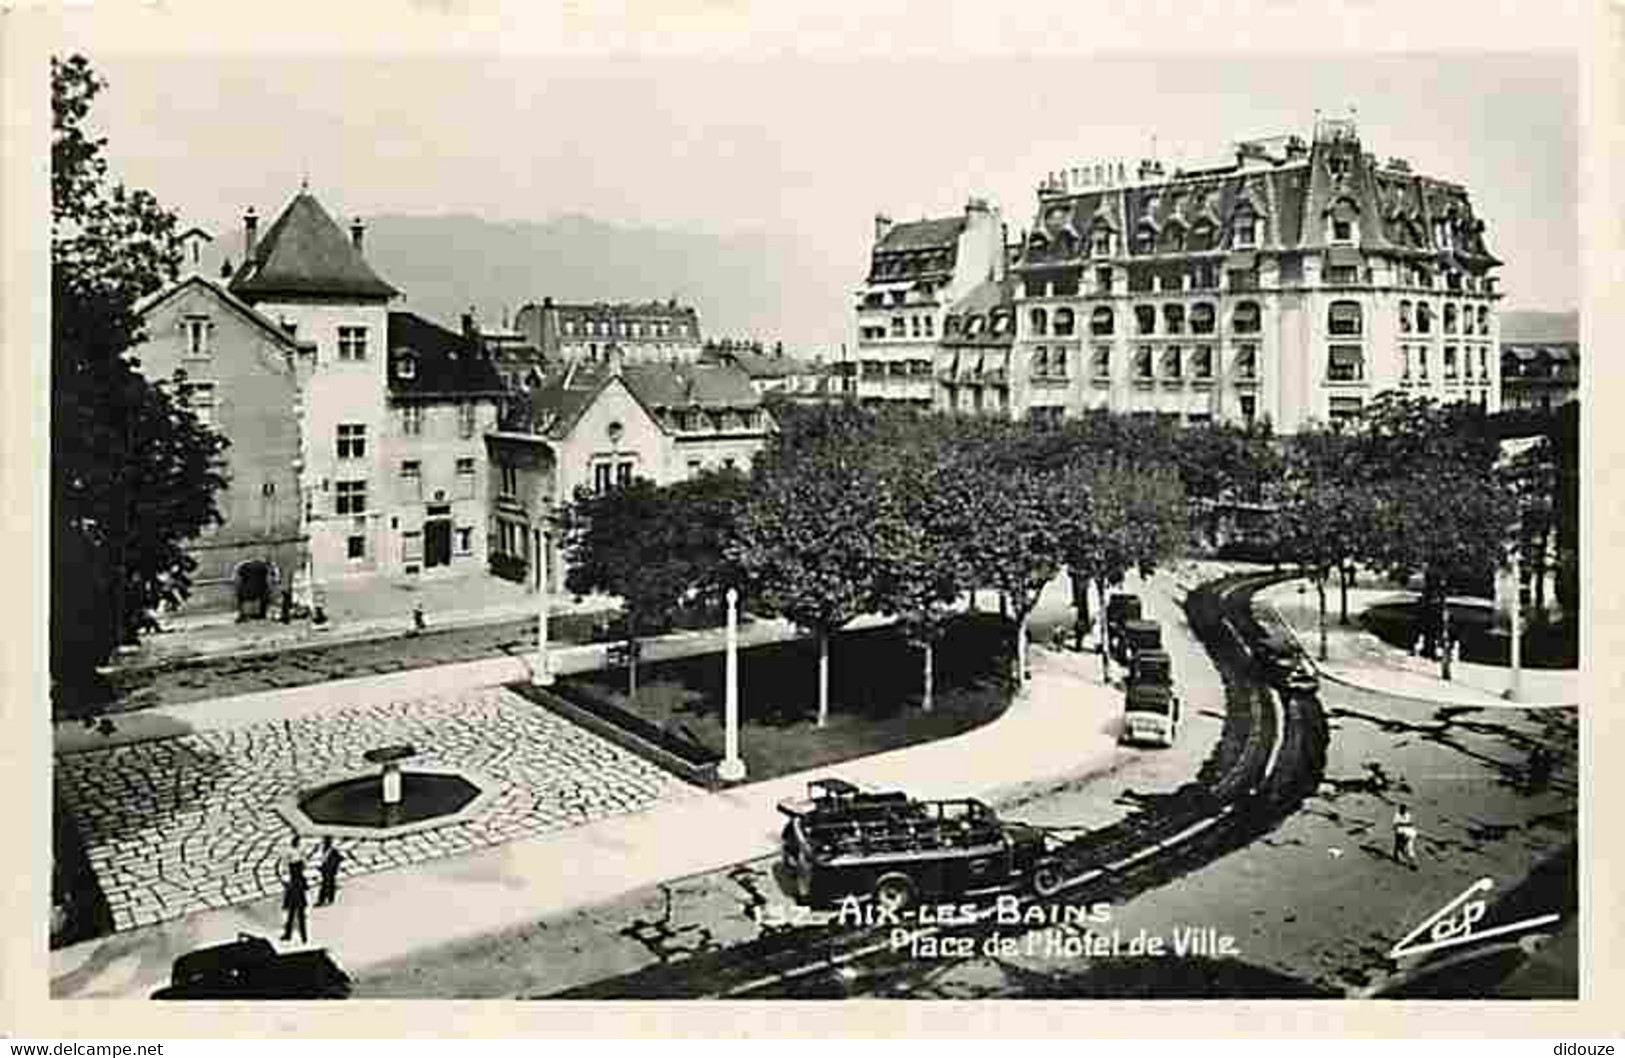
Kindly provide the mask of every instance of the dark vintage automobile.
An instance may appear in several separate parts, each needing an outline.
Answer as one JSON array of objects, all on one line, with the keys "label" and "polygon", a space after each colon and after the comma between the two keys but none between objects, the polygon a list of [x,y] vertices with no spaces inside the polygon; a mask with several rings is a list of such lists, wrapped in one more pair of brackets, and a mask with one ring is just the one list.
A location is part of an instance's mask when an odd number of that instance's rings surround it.
[{"label": "dark vintage automobile", "polygon": [[922,899],[981,895],[1027,885],[1045,896],[1059,889],[1063,877],[1050,859],[1044,832],[1022,824],[1001,821],[991,807],[975,799],[917,800],[900,793],[870,793],[837,778],[809,782],[809,797],[781,801],[778,809],[790,818],[782,833],[782,865],[795,899],[811,907],[827,907],[849,896],[872,896],[878,906],[897,911]]},{"label": "dark vintage automobile", "polygon": [[1153,685],[1166,687],[1172,685],[1171,657],[1163,650],[1144,650],[1130,656],[1127,685]]},{"label": "dark vintage automobile", "polygon": [[1114,657],[1118,656],[1121,649],[1119,645],[1125,623],[1132,620],[1139,620],[1142,616],[1142,602],[1138,596],[1128,593],[1119,592],[1111,595],[1107,601],[1105,609],[1105,621],[1106,645],[1109,653]]},{"label": "dark vintage automobile", "polygon": [[1319,678],[1312,665],[1296,641],[1283,633],[1271,630],[1255,644],[1256,657],[1265,679],[1283,692],[1313,694],[1319,690]]},{"label": "dark vintage automobile", "polygon": [[1155,620],[1136,619],[1126,621],[1117,640],[1118,649],[1114,655],[1119,664],[1129,666],[1135,654],[1147,651],[1161,651],[1163,646],[1160,624]]},{"label": "dark vintage automobile", "polygon": [[160,1000],[305,999],[345,999],[351,994],[351,979],[322,948],[279,954],[268,939],[241,932],[235,941],[195,950],[177,958],[172,965],[171,984],[153,993],[151,999]]}]

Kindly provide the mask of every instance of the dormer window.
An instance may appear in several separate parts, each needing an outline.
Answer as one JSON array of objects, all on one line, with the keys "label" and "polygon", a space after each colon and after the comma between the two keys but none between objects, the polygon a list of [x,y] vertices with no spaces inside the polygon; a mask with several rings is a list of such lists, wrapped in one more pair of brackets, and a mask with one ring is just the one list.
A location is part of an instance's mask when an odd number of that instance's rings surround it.
[{"label": "dormer window", "polygon": [[1349,220],[1334,219],[1332,223],[1332,241],[1341,243],[1352,242],[1352,224]]},{"label": "dormer window", "polygon": [[1233,246],[1237,248],[1255,248],[1257,244],[1257,218],[1250,212],[1242,212],[1235,217],[1232,223]]},{"label": "dormer window", "polygon": [[1113,251],[1112,240],[1112,231],[1105,229],[1098,229],[1092,234],[1091,245],[1091,252],[1094,257],[1106,257],[1111,255]]},{"label": "dormer window", "polygon": [[407,381],[417,377],[417,359],[415,355],[409,352],[397,353],[396,366],[396,377]]}]

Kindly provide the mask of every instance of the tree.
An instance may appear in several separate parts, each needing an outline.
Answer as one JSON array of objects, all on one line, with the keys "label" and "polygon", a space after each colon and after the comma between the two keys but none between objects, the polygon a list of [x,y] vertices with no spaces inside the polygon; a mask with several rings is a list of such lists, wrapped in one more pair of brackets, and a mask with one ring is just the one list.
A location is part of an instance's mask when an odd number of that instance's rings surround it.
[{"label": "tree", "polygon": [[818,726],[828,723],[829,638],[876,602],[883,552],[906,536],[907,529],[896,500],[884,495],[866,458],[867,439],[860,429],[837,420],[838,429],[805,440],[798,449],[779,448],[772,458],[755,465],[750,492],[742,504],[727,546],[727,561],[740,572],[753,608],[767,616],[782,615],[817,638],[818,652]]},{"label": "tree", "polygon": [[1027,678],[1027,620],[1045,586],[1057,575],[1063,563],[1067,508],[1054,473],[1025,469],[1005,470],[984,460],[968,460],[960,472],[964,499],[955,513],[955,531],[961,541],[969,584],[996,588],[1009,603],[1016,626],[1015,657],[1017,683],[1024,684]]},{"label": "tree", "polygon": [[567,561],[566,589],[579,595],[602,591],[622,599],[622,629],[625,633],[630,698],[636,696],[639,643],[642,636],[667,628],[694,579],[683,536],[684,526],[674,515],[672,495],[646,479],[639,478],[599,494],[583,487],[555,518]]},{"label": "tree", "polygon": [[901,530],[891,539],[891,550],[881,556],[882,573],[875,588],[877,610],[894,615],[910,641],[922,650],[922,711],[931,711],[934,693],[934,649],[945,633],[952,606],[970,587],[962,551],[958,517],[966,502],[964,477],[959,475],[951,449],[937,438],[921,438],[915,446],[897,451],[882,467],[883,487],[894,492],[901,502]]},{"label": "tree", "polygon": [[52,547],[51,660],[54,679],[70,683],[85,677],[85,669],[150,625],[157,607],[178,604],[188,596],[195,562],[183,549],[184,542],[221,519],[214,498],[227,482],[220,468],[226,441],[202,425],[163,388],[149,383],[126,353],[143,338],[137,304],[175,278],[178,269],[177,220],[148,193],[110,182],[101,139],[92,139],[84,128],[93,100],[104,85],[83,57],[52,61],[53,138],[52,143]]},{"label": "tree", "polygon": [[1398,576],[1423,575],[1424,649],[1428,657],[1441,657],[1441,676],[1450,679],[1450,643],[1447,600],[1451,590],[1493,574],[1502,563],[1513,500],[1505,486],[1491,473],[1477,473],[1462,469],[1451,473],[1437,468],[1435,473],[1407,475],[1373,486],[1373,516],[1385,531],[1374,539],[1373,555]]},{"label": "tree", "polygon": [[[1294,564],[1315,586],[1318,598],[1319,658],[1327,661],[1326,588],[1333,571],[1341,572],[1362,555],[1375,508],[1369,486],[1324,479],[1296,482],[1284,496],[1276,512],[1276,551],[1282,560]],[[1343,576],[1345,619],[1347,579]]]}]

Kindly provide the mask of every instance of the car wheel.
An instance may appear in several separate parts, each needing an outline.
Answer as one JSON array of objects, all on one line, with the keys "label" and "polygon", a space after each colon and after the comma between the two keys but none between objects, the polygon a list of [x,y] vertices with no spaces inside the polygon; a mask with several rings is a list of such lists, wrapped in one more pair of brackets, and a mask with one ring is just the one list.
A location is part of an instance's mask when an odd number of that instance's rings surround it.
[{"label": "car wheel", "polygon": [[913,884],[907,876],[896,873],[881,876],[874,886],[873,895],[877,906],[890,913],[896,913],[908,907],[913,900],[914,892]]}]

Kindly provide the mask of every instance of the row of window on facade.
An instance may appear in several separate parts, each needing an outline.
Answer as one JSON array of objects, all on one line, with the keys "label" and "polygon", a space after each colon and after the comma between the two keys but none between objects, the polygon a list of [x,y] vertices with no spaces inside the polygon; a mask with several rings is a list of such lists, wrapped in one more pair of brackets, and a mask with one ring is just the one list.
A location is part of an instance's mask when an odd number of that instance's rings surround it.
[{"label": "row of window on facade", "polygon": [[[333,485],[333,514],[338,515],[362,515],[369,512],[370,482],[367,477],[338,480]],[[423,464],[420,459],[402,460],[399,466],[397,497],[403,501],[422,500]],[[477,463],[473,457],[456,458],[454,481],[450,499],[467,500],[476,498]],[[448,499],[441,490],[434,498],[438,501]]]},{"label": "row of window on facade", "polygon": [[953,264],[953,252],[946,247],[901,254],[888,254],[877,256],[872,265],[871,278],[897,277],[919,274],[923,272],[936,272],[950,269]]},{"label": "row of window on facade", "polygon": [[[1481,385],[1491,384],[1489,347],[1485,346],[1459,348],[1448,344],[1441,349],[1441,376],[1446,382],[1458,380],[1476,381]],[[1407,346],[1403,344],[1400,348],[1402,382],[1426,382],[1430,380],[1430,347],[1425,345]]]},{"label": "row of window on facade", "polygon": [[[1177,293],[1220,289],[1221,266],[1217,261],[1202,261],[1188,267],[1127,268],[1127,292],[1132,293]],[[1080,296],[1080,279],[1076,272],[1067,272],[1059,275],[1027,276],[1023,281],[1024,296],[1028,298]],[[1322,273],[1323,282],[1330,286],[1349,286],[1372,283],[1372,269],[1351,264],[1327,264]],[[1494,293],[1494,279],[1451,270],[1446,277],[1446,290],[1451,293]],[[1236,291],[1259,289],[1259,277],[1256,263],[1250,268],[1223,268],[1226,289]],[[1285,284],[1300,283],[1304,277],[1302,256],[1287,256],[1279,260],[1279,281]],[[1399,274],[1406,285],[1428,290],[1435,289],[1432,270],[1419,266],[1402,269]],[[1092,295],[1112,294],[1115,289],[1115,272],[1110,266],[1095,269]]]},{"label": "row of window on facade", "polygon": [[[409,564],[425,562],[424,530],[404,530],[401,535],[402,551],[402,560]],[[346,558],[353,562],[365,561],[368,557],[365,519],[358,518],[353,532],[346,536]],[[467,557],[474,553],[474,527],[465,525],[448,526],[448,542],[454,542],[456,555]],[[449,515],[449,510],[430,513]],[[439,564],[431,558],[429,565]],[[435,518],[440,522],[444,522],[445,518]]]},{"label": "row of window on facade", "polygon": [[581,320],[564,319],[561,324],[562,334],[569,336],[579,335],[588,336],[650,338],[686,337],[697,338],[697,325],[684,322],[662,321],[639,321]]},{"label": "row of window on facade", "polygon": [[[339,459],[361,459],[367,457],[367,424],[355,423],[340,423],[336,429],[336,453]],[[420,405],[407,405],[399,409],[399,420],[402,436],[422,436],[424,423],[424,407]],[[477,428],[477,409],[473,403],[461,403],[456,406],[458,438],[467,439],[474,438]]]},{"label": "row of window on facade", "polygon": [[[1488,306],[1463,306],[1447,303],[1442,307],[1442,333],[1487,336],[1491,333]],[[1428,302],[1419,302],[1414,305],[1408,300],[1402,300],[1399,304],[1399,325],[1401,333],[1430,334],[1432,330],[1435,311]]]}]

